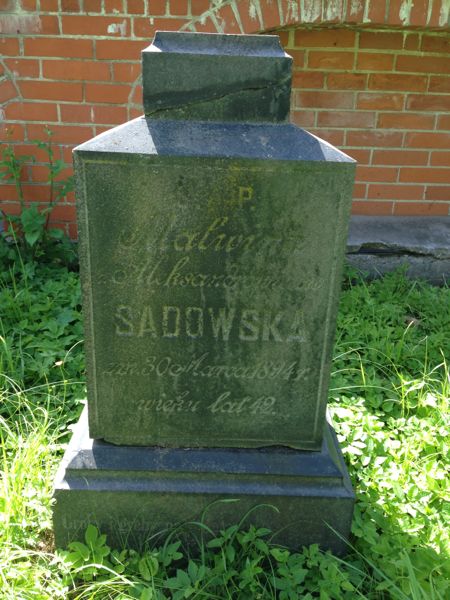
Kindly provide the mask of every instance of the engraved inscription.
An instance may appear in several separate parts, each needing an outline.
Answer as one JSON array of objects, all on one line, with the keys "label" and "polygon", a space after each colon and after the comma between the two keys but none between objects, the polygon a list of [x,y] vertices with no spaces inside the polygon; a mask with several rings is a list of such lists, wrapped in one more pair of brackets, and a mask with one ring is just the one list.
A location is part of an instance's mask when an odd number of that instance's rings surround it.
[{"label": "engraved inscription", "polygon": [[112,283],[121,285],[126,284],[132,280],[139,284],[151,287],[162,288],[178,287],[235,289],[242,286],[260,290],[273,290],[278,288],[281,284],[280,280],[269,275],[247,275],[239,273],[237,265],[233,264],[228,267],[226,273],[214,273],[200,272],[189,266],[192,262],[190,256],[183,256],[175,262],[168,272],[164,272],[164,268],[161,259],[155,261],[151,257],[138,264],[129,265],[126,269],[118,269],[113,272]]},{"label": "engraved inscription", "polygon": [[[245,413],[249,415],[269,416],[277,414],[275,411],[276,397],[263,395],[256,397],[247,395],[242,398],[235,398],[230,391],[225,391],[218,396],[213,402],[206,406],[206,410],[214,415],[239,415]],[[141,399],[137,403],[137,408],[139,412],[153,412],[169,414],[186,412],[191,413],[197,413],[200,408],[200,401],[190,400],[190,391],[185,391],[172,397],[163,392],[158,397]]]},{"label": "engraved inscription", "polygon": [[231,335],[239,340],[247,342],[265,341],[286,342],[306,342],[302,310],[298,310],[292,315],[285,311],[272,312],[255,309],[243,309],[187,306],[183,308],[176,306],[166,305],[157,308],[147,305],[137,309],[127,305],[121,305],[116,308],[114,315],[116,335],[124,337],[142,337],[146,336],[168,338],[201,338],[205,335],[211,335],[214,339],[227,342]]},{"label": "engraved inscription", "polygon": [[183,375],[190,375],[207,379],[224,377],[225,379],[264,380],[281,379],[287,381],[297,381],[306,379],[311,370],[309,367],[301,369],[299,361],[258,361],[250,366],[223,364],[215,364],[209,352],[205,352],[201,356],[196,356],[184,362],[177,362],[169,356],[160,357],[153,355],[145,358],[143,364],[139,364],[130,362],[124,363],[111,362],[107,369],[103,371],[103,375],[123,377],[134,375],[143,376],[153,375],[159,378],[174,378]]}]

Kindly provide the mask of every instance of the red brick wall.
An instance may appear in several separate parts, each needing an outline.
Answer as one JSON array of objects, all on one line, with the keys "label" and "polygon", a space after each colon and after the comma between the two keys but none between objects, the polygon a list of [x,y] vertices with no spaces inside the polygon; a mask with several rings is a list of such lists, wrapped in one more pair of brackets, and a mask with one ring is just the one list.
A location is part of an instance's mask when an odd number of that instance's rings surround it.
[{"label": "red brick wall", "polygon": [[342,149],[358,161],[353,210],[357,214],[400,215],[448,215],[450,207],[450,41],[449,35],[396,31],[349,29],[306,30],[298,29],[282,35],[287,38],[287,51],[295,56],[293,118],[295,122]]},{"label": "red brick wall", "polygon": [[[149,44],[156,29],[238,33],[279,32],[286,49],[294,58],[292,119],[345,151],[359,160],[353,212],[363,214],[448,215],[450,208],[450,0],[257,0],[227,0],[223,2],[191,0],[0,0],[0,67],[1,139],[14,144],[18,154],[35,154],[36,163],[23,170],[25,198],[45,204],[47,197],[42,153],[30,144],[34,139],[43,139],[46,124],[52,129],[57,157],[65,160],[69,173],[73,146],[142,113],[139,82],[140,50]],[[75,235],[75,202],[72,196],[55,210],[52,221]],[[19,211],[14,185],[3,184],[0,188],[1,209],[7,212]]]}]

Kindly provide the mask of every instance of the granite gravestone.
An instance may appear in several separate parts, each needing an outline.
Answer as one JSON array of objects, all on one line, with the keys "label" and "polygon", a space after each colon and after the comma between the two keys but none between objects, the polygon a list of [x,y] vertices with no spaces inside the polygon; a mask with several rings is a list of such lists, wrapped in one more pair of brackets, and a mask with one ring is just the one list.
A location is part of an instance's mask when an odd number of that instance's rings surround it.
[{"label": "granite gravestone", "polygon": [[354,161],[333,147],[288,122],[292,59],[283,52],[276,36],[241,36],[160,32],[143,54],[144,116],[99,136],[75,149],[87,360],[89,428],[83,414],[58,475],[55,491],[55,533],[59,545],[80,535],[88,522],[95,522],[117,543],[142,544],[154,530],[197,517],[211,502],[228,497],[241,500],[209,512],[212,526],[236,521],[250,508],[261,503],[275,505],[279,513],[268,508],[255,511],[253,520],[279,530],[278,541],[293,545],[317,542],[338,552],[345,546],[326,523],[344,535],[348,535],[354,499],[337,443],[325,417],[331,354],[354,173]]}]

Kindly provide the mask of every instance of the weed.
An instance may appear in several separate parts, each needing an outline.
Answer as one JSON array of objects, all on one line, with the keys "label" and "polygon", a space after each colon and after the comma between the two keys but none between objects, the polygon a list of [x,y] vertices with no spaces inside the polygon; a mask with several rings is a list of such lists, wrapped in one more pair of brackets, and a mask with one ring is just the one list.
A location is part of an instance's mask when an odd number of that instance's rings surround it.
[{"label": "weed", "polygon": [[16,156],[13,146],[5,146],[0,159],[0,178],[14,183],[20,206],[20,214],[2,214],[7,224],[7,230],[2,233],[3,243],[0,247],[0,256],[13,262],[20,256],[20,261],[36,260],[45,261],[62,261],[66,264],[74,262],[76,256],[73,246],[60,228],[49,228],[49,219],[52,211],[56,204],[66,197],[74,188],[73,176],[62,178],[62,173],[66,166],[64,162],[55,158],[52,142],[52,131],[46,128],[47,140],[43,141],[36,141],[35,145],[47,155],[47,179],[48,199],[45,207],[39,210],[37,202],[26,203],[22,183],[22,173],[26,164],[34,162],[34,156]]},{"label": "weed", "polygon": [[125,548],[111,549],[106,538],[91,525],[84,540],[55,555],[49,542],[51,481],[60,457],[68,425],[77,417],[83,372],[78,276],[59,266],[41,266],[26,261],[3,269],[0,274],[0,328],[2,480],[0,495],[0,597],[6,599],[150,600],[178,599],[289,600],[298,599],[443,600],[450,595],[450,555],[448,441],[450,289],[409,282],[399,273],[368,283],[353,277],[343,294],[338,321],[331,390],[330,411],[357,494],[349,552],[344,560],[320,551],[316,545],[290,550],[272,544],[270,529],[251,527],[251,518],[219,532],[210,531],[202,522],[189,525],[199,543],[196,551],[182,547],[175,529],[141,553]]}]

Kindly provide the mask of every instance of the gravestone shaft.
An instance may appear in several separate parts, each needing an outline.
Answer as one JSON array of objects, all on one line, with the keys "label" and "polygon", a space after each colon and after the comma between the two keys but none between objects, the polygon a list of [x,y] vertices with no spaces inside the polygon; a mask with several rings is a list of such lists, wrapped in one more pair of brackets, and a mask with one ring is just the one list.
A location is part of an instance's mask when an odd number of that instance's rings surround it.
[{"label": "gravestone shaft", "polygon": [[355,500],[337,440],[325,417],[334,331],[355,168],[354,161],[334,147],[288,122],[292,59],[283,52],[276,36],[239,36],[158,32],[152,45],[143,52],[144,115],[75,148],[80,250],[87,370],[88,410],[79,421],[56,478],[54,518],[56,544],[62,546],[83,536],[87,523],[95,523],[108,537],[109,545],[143,548],[155,533],[178,523],[202,520],[215,531],[240,522],[245,514],[251,515],[246,523],[272,528],[275,541],[293,548],[317,542],[323,548],[344,553]]},{"label": "gravestone shaft", "polygon": [[[354,169],[354,161],[322,141],[285,121],[291,63],[274,36],[225,36],[158,33],[153,45],[143,52],[144,104],[149,117],[139,118],[78,147],[75,154],[79,183],[80,246],[87,322],[86,329],[91,436],[118,444],[199,447],[254,447],[278,445],[317,450],[322,446],[331,352]],[[259,123],[240,120],[258,115]],[[233,111],[236,100],[242,111]]]}]

